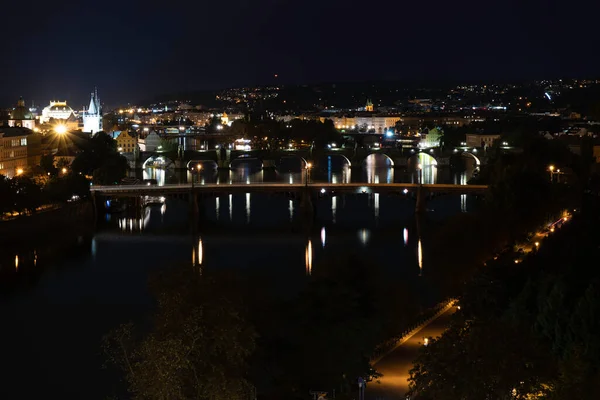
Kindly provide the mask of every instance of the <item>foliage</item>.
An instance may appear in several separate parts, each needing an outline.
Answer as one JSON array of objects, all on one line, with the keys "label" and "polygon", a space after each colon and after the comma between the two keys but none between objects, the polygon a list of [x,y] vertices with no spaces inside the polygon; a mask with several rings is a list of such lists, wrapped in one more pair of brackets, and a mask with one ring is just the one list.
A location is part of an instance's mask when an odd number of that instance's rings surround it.
[{"label": "foliage", "polygon": [[188,266],[174,268],[157,276],[151,283],[151,289],[157,301],[157,309],[152,319],[152,328],[146,332],[136,329],[132,323],[123,325],[105,337],[105,349],[109,357],[124,373],[131,393],[135,399],[199,399],[224,400],[249,399],[253,388],[245,378],[245,361],[254,348],[255,333],[244,317],[243,305],[236,289],[236,279],[230,276],[207,273],[203,274]]},{"label": "foliage", "polygon": [[536,399],[594,399],[600,397],[600,368],[596,362],[600,357],[600,274],[596,268],[589,268],[589,262],[598,258],[600,254],[597,244],[600,238],[597,228],[599,213],[597,202],[595,207],[578,216],[542,243],[539,251],[527,257],[521,264],[515,265],[511,259],[500,259],[488,263],[488,267],[480,271],[466,289],[460,300],[461,310],[455,314],[452,326],[438,340],[433,340],[421,352],[411,372],[411,394],[423,399]]},{"label": "foliage", "polygon": [[54,155],[50,154],[46,154],[41,156],[40,162],[40,166],[45,174],[56,175],[58,169],[55,165]]},{"label": "foliage", "polygon": [[71,166],[72,171],[77,174],[90,175],[94,175],[94,183],[103,184],[113,184],[121,180],[125,176],[128,164],[126,159],[117,152],[116,147],[116,141],[107,134],[103,132],[99,132],[88,139],[83,146],[82,150],[75,158]]}]

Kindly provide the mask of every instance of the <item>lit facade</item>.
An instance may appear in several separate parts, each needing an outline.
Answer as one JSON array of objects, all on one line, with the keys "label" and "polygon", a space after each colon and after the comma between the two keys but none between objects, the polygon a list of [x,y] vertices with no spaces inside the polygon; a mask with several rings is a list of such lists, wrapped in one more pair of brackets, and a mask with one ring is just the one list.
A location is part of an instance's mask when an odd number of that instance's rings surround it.
[{"label": "lit facade", "polygon": [[501,135],[485,134],[466,134],[466,143],[467,147],[488,147],[492,146],[495,141],[500,139]]},{"label": "lit facade", "polygon": [[40,117],[40,123],[46,123],[50,121],[50,119],[61,120],[66,120],[70,118],[74,114],[72,108],[68,106],[66,101],[51,101],[49,105],[44,108]]},{"label": "lit facade", "polygon": [[0,128],[0,174],[4,175],[11,178],[18,174],[19,171],[24,170],[29,166],[38,165],[41,157],[41,139],[39,135],[26,128],[18,127],[9,127],[7,128]]},{"label": "lit facade", "polygon": [[130,135],[128,131],[114,131],[113,136],[117,143],[117,150],[120,152],[125,152],[127,153],[132,152],[136,149],[138,142],[137,138],[131,135]]},{"label": "lit facade", "polygon": [[92,135],[102,130],[102,117],[101,106],[100,101],[98,97],[97,91],[91,93],[91,97],[90,102],[88,109],[84,111],[82,115],[83,121],[83,132],[91,133]]},{"label": "lit facade", "polygon": [[10,118],[8,121],[8,125],[11,127],[20,127],[27,128],[33,130],[35,127],[35,118],[31,112],[25,107],[25,103],[23,98],[19,98],[16,108],[10,113]]}]

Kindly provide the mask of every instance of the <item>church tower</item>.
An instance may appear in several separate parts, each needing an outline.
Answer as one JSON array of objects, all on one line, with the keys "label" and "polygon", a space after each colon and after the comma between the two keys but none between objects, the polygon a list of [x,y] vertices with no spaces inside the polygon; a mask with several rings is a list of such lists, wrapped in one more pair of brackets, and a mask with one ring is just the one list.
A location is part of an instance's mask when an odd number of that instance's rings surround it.
[{"label": "church tower", "polygon": [[369,99],[368,99],[366,104],[365,111],[369,112],[373,112],[374,110],[374,106],[371,100]]},{"label": "church tower", "polygon": [[90,103],[88,109],[83,111],[83,132],[89,133],[93,135],[98,132],[102,130],[102,117],[101,106],[99,98],[96,89],[91,95]]}]

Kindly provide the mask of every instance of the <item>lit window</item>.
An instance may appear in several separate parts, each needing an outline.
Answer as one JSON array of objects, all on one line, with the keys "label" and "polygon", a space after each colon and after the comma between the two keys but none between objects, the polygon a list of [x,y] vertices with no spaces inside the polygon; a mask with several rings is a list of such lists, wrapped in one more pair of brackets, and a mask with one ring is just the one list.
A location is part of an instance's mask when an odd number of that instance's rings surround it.
[{"label": "lit window", "polygon": [[22,138],[21,141],[21,146],[26,146],[27,144],[27,138]]}]

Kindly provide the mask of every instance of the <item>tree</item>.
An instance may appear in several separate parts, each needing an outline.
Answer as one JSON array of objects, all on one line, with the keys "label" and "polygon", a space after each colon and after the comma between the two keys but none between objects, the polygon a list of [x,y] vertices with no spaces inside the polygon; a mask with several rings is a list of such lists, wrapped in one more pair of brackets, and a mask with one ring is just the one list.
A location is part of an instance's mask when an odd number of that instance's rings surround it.
[{"label": "tree", "polygon": [[53,164],[55,163],[54,156],[51,154],[44,154],[46,155],[42,155],[40,161],[40,165],[43,171],[44,172],[51,175],[55,175],[57,172],[57,167]]},{"label": "tree", "polygon": [[76,174],[93,175],[95,183],[106,184],[111,184],[119,181],[125,176],[128,165],[126,159],[117,152],[116,147],[116,141],[107,134],[103,132],[98,132],[84,143],[82,151],[75,158],[71,166],[72,171]]},{"label": "tree", "polygon": [[12,179],[12,186],[14,193],[14,201],[15,211],[21,212],[26,211],[34,213],[41,204],[41,188],[33,182],[33,180],[28,177],[22,176],[18,176]]},{"label": "tree", "polygon": [[5,176],[0,174],[0,215],[10,212],[14,211],[14,202],[15,204],[14,196],[14,192],[12,184],[12,181]]},{"label": "tree", "polygon": [[159,274],[151,281],[150,288],[157,301],[157,308],[150,331],[144,332],[131,323],[123,325],[105,337],[105,348],[110,361],[114,362],[124,373],[130,391],[135,399],[175,399],[247,400],[253,392],[253,388],[246,379],[246,360],[254,348],[255,334],[253,328],[245,321],[243,304],[236,289],[236,278],[225,274],[209,273],[202,274],[189,266],[180,266]]}]

